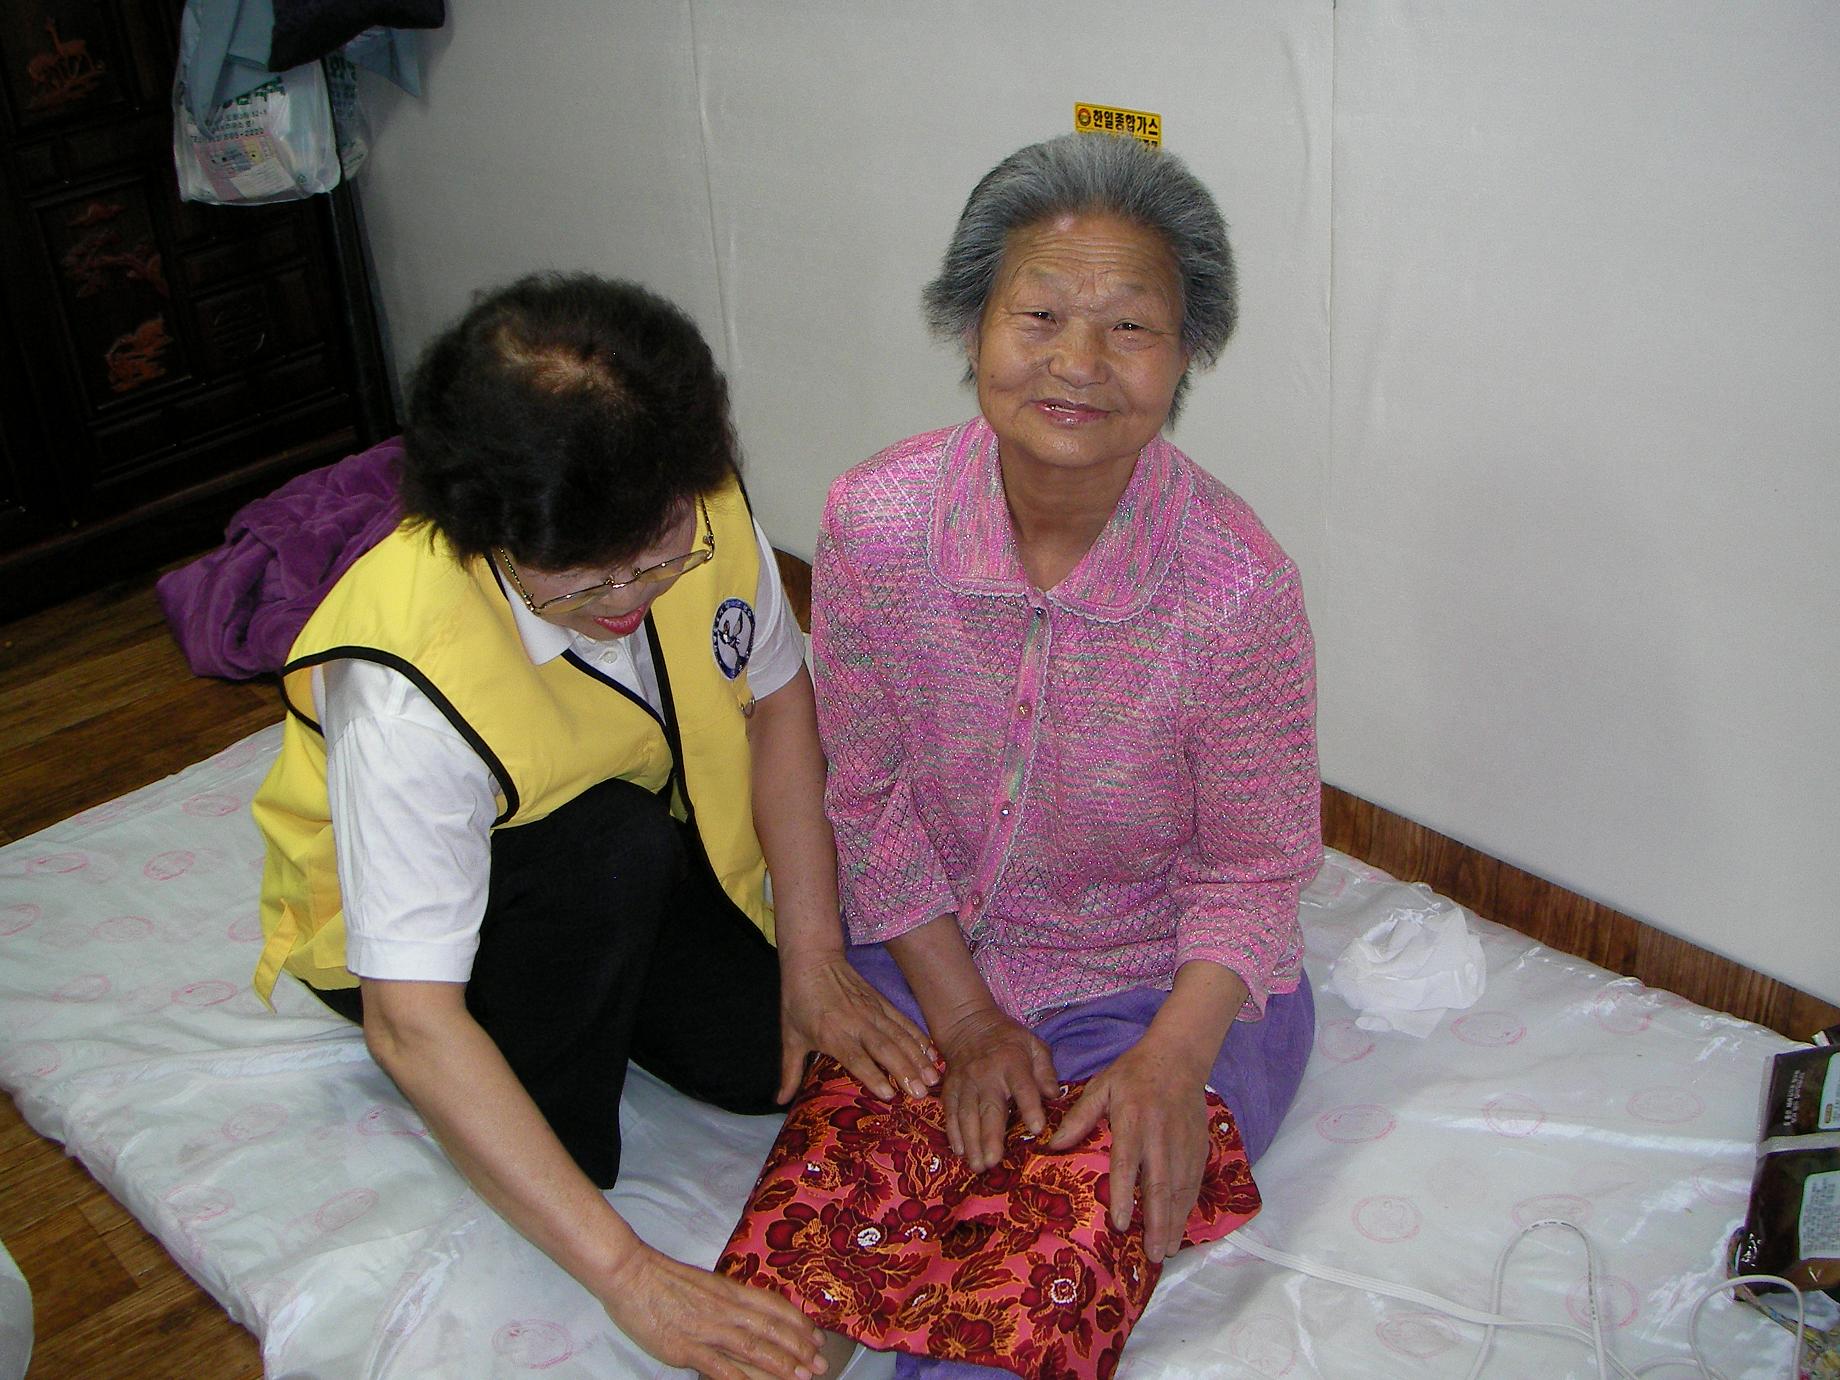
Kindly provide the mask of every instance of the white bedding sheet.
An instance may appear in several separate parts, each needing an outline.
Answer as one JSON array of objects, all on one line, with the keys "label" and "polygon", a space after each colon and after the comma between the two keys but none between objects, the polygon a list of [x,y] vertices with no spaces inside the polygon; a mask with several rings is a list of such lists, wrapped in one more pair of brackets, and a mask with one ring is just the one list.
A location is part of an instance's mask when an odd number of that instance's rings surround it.
[{"label": "white bedding sheet", "polygon": [[[506,1228],[458,1178],[350,1028],[285,979],[271,1013],[251,993],[261,848],[246,807],[278,744],[277,727],[172,777],[0,850],[0,1079],[37,1130],[65,1144],[261,1342],[274,1377],[595,1377],[671,1375],[621,1337],[570,1279]],[[1323,982],[1327,963],[1352,936],[1396,910],[1428,912],[1450,903],[1334,854],[1307,895],[1304,918],[1319,1007],[1319,1043],[1298,1103],[1258,1172],[1266,1209],[1246,1231],[1299,1256],[1484,1305],[1495,1257],[1519,1224],[1559,1215],[1587,1227],[1601,1251],[1600,1305],[1614,1350],[1630,1363],[1684,1352],[1688,1303],[1721,1275],[1723,1243],[1744,1213],[1763,1065],[1783,1038],[1545,949],[1480,920],[1490,982],[1480,1004],[1425,1039],[1362,1033]],[[1480,1341],[1479,1329],[1267,1265],[1222,1245],[1176,1257],[1125,1355],[1121,1377],[1462,1377]],[[777,1126],[700,1107],[636,1073],[621,1113],[626,1146],[615,1203],[655,1245],[701,1264],[715,1259]],[[1523,1316],[1585,1322],[1582,1254],[1559,1233],[1540,1232],[1517,1249],[1504,1306]],[[1718,1302],[1702,1328],[1711,1357],[1732,1380],[1777,1380],[1788,1358],[1787,1336],[1745,1308]],[[1485,1375],[1547,1379],[1597,1374],[1586,1351],[1567,1340],[1524,1333],[1500,1337]]]},{"label": "white bedding sheet", "polygon": [[27,1371],[34,1342],[34,1309],[30,1288],[10,1253],[0,1244],[0,1380],[22,1380]]}]

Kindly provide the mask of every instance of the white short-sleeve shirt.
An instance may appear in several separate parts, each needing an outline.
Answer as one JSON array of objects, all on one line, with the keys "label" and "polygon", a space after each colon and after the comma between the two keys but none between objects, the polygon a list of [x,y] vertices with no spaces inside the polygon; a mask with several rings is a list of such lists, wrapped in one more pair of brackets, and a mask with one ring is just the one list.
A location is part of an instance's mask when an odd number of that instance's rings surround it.
[{"label": "white short-sleeve shirt", "polygon": [[[486,900],[498,782],[445,716],[405,675],[376,662],[348,658],[313,668],[311,692],[327,744],[328,793],[346,930],[346,963],[353,974],[367,978],[465,982],[470,974]],[[598,642],[544,621],[507,593],[521,640],[533,664],[542,665],[568,650],[660,709],[657,680],[644,630],[624,638]],[[804,665],[804,635],[788,609],[771,546],[756,522],[761,567],[755,598],[757,632],[747,672],[753,695],[762,700],[792,681]]]}]

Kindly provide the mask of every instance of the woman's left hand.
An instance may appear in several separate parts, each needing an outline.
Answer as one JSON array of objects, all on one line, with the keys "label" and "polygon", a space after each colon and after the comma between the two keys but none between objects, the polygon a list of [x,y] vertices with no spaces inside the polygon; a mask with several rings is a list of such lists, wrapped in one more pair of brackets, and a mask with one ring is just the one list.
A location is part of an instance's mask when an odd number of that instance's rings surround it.
[{"label": "woman's left hand", "polygon": [[1207,1111],[1202,1081],[1194,1076],[1189,1061],[1165,1055],[1146,1037],[1090,1081],[1081,1098],[1068,1112],[1046,1148],[1052,1151],[1066,1150],[1085,1137],[1103,1118],[1110,1121],[1112,1133],[1110,1221],[1121,1233],[1130,1226],[1135,1198],[1141,1193],[1144,1211],[1145,1249],[1151,1261],[1159,1261],[1178,1250],[1189,1214],[1197,1200],[1207,1155]]},{"label": "woman's left hand", "polygon": [[784,1104],[796,1093],[808,1054],[815,1050],[837,1059],[878,1098],[893,1098],[897,1083],[912,1095],[922,1096],[939,1081],[932,1044],[914,1023],[893,1007],[855,971],[840,952],[807,959],[782,957],[781,984],[782,1080],[776,1098]]}]

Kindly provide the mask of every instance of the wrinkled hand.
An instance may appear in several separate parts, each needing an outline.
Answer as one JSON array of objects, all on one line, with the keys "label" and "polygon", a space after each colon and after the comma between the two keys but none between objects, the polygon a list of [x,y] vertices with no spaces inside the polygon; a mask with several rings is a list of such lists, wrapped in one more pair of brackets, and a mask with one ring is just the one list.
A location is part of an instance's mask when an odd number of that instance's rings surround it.
[{"label": "wrinkled hand", "polygon": [[897,1082],[913,1096],[922,1096],[939,1080],[931,1044],[917,1026],[888,1003],[838,952],[808,961],[786,960],[781,974],[782,1081],[775,1100],[786,1103],[797,1090],[807,1055],[815,1049],[838,1060],[878,1098],[893,1098]]},{"label": "wrinkled hand", "polygon": [[966,1015],[937,1037],[947,1065],[941,1099],[950,1147],[977,1173],[993,1168],[1001,1158],[1012,1103],[1029,1133],[1038,1135],[1047,1125],[1042,1099],[1054,1096],[1060,1088],[1048,1047],[1023,1026],[993,1008]]},{"label": "wrinkled hand", "polygon": [[783,1297],[680,1262],[641,1243],[619,1268],[599,1298],[609,1315],[624,1333],[653,1356],[671,1366],[696,1369],[713,1380],[745,1380],[757,1372],[783,1380],[806,1380],[826,1368],[820,1357],[821,1332]]},{"label": "wrinkled hand", "polygon": [[1144,1210],[1145,1248],[1151,1261],[1160,1261],[1178,1250],[1187,1219],[1197,1200],[1207,1156],[1207,1111],[1203,1085],[1184,1061],[1162,1055],[1142,1040],[1091,1081],[1077,1103],[1069,1110],[1047,1148],[1052,1151],[1065,1150],[1084,1138],[1104,1117],[1112,1130],[1110,1219],[1114,1229],[1122,1232],[1130,1226],[1135,1197],[1141,1193]]}]

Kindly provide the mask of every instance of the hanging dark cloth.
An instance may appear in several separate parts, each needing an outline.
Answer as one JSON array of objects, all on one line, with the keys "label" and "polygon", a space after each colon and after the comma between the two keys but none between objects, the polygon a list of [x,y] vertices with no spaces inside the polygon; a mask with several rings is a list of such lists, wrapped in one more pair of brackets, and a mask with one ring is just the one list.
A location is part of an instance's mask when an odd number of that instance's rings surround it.
[{"label": "hanging dark cloth", "polygon": [[[180,38],[179,67],[186,90],[187,107],[195,123],[206,125],[213,110],[273,80],[275,71],[289,69],[276,64],[282,11],[296,7],[284,0],[186,0]],[[413,95],[420,96],[421,62],[414,33],[400,28],[363,26],[343,49],[345,56],[358,66],[378,73]],[[445,20],[445,0],[296,0],[301,9],[327,8],[350,12],[348,24],[361,16],[414,9],[434,14],[436,28]]]},{"label": "hanging dark cloth", "polygon": [[273,27],[268,60],[268,71],[277,72],[326,57],[372,27],[401,28],[441,28],[446,18],[445,0],[273,0]]}]

